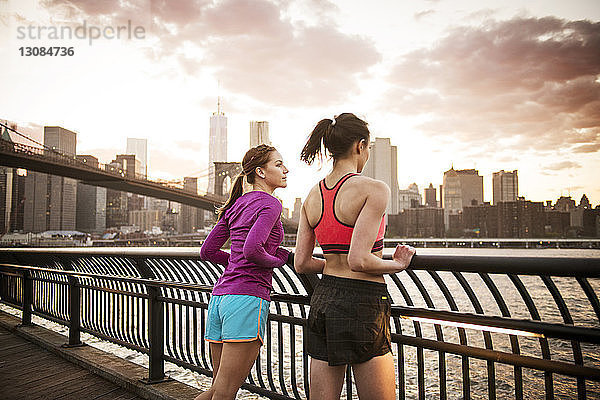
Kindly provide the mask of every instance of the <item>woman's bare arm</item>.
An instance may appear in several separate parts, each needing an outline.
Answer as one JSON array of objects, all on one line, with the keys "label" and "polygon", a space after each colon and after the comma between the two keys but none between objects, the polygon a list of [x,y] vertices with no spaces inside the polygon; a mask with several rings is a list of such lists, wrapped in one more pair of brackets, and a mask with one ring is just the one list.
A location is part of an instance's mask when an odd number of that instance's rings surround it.
[{"label": "woman's bare arm", "polygon": [[351,241],[350,248],[348,255],[348,263],[352,271],[379,275],[398,272],[407,268],[414,253],[414,249],[408,246],[399,246],[397,247],[392,260],[384,260],[371,253],[371,249],[376,239],[380,223],[386,209],[390,193],[389,189],[385,183],[378,181],[367,182],[367,196],[356,220]]},{"label": "woman's bare arm", "polygon": [[309,225],[304,206],[304,204],[301,209],[301,213],[299,221],[296,244],[296,250],[294,258],[294,267],[297,273],[322,273],[325,265],[325,261],[312,256],[314,250],[316,237],[314,231]]}]

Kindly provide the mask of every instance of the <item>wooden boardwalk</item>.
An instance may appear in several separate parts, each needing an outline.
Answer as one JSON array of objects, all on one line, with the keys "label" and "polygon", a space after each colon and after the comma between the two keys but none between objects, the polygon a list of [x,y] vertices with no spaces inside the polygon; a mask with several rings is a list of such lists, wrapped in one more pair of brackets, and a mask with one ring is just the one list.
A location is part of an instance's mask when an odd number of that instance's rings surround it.
[{"label": "wooden boardwalk", "polygon": [[117,399],[142,399],[135,395],[79,366],[69,362],[14,334],[0,326],[0,399],[5,400],[20,399],[96,399],[100,400]]}]

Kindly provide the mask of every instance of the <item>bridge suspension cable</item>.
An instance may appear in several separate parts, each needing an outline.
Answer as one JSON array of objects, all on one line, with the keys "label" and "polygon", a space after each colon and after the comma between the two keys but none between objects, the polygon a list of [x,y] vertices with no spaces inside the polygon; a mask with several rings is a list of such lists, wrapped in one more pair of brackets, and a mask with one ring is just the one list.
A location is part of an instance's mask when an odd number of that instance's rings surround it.
[{"label": "bridge suspension cable", "polygon": [[47,146],[31,138],[26,135],[19,132],[13,128],[4,123],[0,122],[0,126],[1,126],[9,130],[26,139],[40,146],[45,149],[52,150]]},{"label": "bridge suspension cable", "polygon": [[[34,143],[42,148],[42,149],[60,153],[62,153],[50,147],[45,145],[30,137],[22,133],[11,127],[7,124],[0,122],[0,126],[5,128],[13,132],[19,136]],[[209,168],[205,168],[194,172],[189,175],[200,178],[204,178],[208,177],[210,169]],[[147,176],[146,177],[147,180],[152,180],[161,181],[161,179],[153,179]],[[183,178],[179,179],[183,185]]]}]

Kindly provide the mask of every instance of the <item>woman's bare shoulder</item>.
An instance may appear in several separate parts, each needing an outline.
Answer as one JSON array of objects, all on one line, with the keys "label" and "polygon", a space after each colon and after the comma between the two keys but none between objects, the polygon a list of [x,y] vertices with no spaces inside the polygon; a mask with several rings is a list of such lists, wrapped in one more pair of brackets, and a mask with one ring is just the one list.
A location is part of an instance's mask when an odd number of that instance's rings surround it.
[{"label": "woman's bare shoulder", "polygon": [[312,186],[307,195],[306,200],[308,200],[312,198],[320,196],[320,193],[319,184],[316,184]]},{"label": "woman's bare shoulder", "polygon": [[368,194],[373,194],[382,195],[389,194],[390,190],[388,186],[385,182],[365,176],[361,175],[357,175],[348,181],[349,186],[356,188]]}]

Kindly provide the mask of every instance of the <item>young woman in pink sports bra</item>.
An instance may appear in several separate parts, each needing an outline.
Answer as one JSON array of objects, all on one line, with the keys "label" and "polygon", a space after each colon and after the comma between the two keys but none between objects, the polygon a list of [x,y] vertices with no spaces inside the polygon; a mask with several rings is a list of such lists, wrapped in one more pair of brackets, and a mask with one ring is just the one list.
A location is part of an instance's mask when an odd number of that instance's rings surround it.
[{"label": "young woman in pink sports bra", "polygon": [[[344,113],[333,119],[323,119],[314,128],[301,154],[301,159],[310,164],[324,153],[333,158],[333,169],[325,178],[311,189],[302,207],[296,243],[295,268],[298,273],[322,273],[322,278],[311,297],[311,306],[308,319],[307,352],[311,356],[310,373],[310,398],[320,400],[339,399],[347,366],[352,365],[358,393],[361,399],[393,400],[396,395],[394,366],[390,343],[390,298],[383,275],[398,272],[407,268],[415,251],[410,246],[397,246],[391,260],[382,260],[385,210],[391,193],[386,183],[359,175],[369,157],[370,134],[366,123],[351,113]],[[325,260],[312,257],[316,241],[322,248]]]}]

